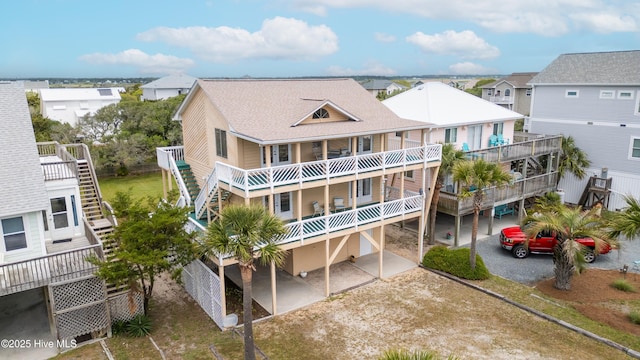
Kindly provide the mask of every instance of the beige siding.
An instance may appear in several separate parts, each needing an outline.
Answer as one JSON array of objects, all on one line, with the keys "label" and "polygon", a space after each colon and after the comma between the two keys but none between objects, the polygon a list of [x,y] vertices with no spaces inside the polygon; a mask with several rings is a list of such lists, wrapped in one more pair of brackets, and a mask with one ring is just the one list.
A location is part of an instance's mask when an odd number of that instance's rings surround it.
[{"label": "beige siding", "polygon": [[[298,275],[302,271],[310,271],[323,268],[325,263],[325,242],[319,242],[291,250],[291,254],[287,259],[285,270],[294,275]],[[360,233],[355,233],[350,235],[349,239],[339,252],[333,263],[338,263],[349,259],[350,255],[358,256],[359,252]],[[335,238],[330,240],[330,251],[333,253],[343,238]]]},{"label": "beige siding", "polygon": [[239,146],[238,148],[242,150],[242,153],[239,153],[240,157],[243,160],[237,165],[245,169],[255,169],[261,167],[261,156],[260,152],[261,148],[255,143],[240,139],[238,139]]},{"label": "beige siding", "polygon": [[205,95],[202,91],[198,91],[193,97],[191,104],[185,110],[182,115],[183,138],[190,140],[184,144],[184,148],[186,161],[190,166],[200,186],[202,186],[202,178],[206,176],[211,172],[213,160],[209,157],[209,145],[207,119],[207,105],[208,101]]},{"label": "beige siding", "polygon": [[306,124],[323,123],[342,121],[350,121],[348,117],[342,113],[336,110],[330,106],[325,106],[324,108],[329,114],[329,118],[324,118],[314,119],[313,114],[301,122],[298,126],[302,126]]}]

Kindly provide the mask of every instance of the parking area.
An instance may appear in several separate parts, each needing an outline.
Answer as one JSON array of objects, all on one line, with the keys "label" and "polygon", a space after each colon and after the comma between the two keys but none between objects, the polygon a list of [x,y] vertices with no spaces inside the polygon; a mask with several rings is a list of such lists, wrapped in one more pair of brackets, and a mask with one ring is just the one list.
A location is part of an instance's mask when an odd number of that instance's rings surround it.
[{"label": "parking area", "polygon": [[[514,258],[510,252],[501,248],[499,241],[499,234],[496,234],[477,242],[477,250],[485,264],[491,273],[520,283],[531,285],[541,280],[554,277],[552,255],[538,254],[532,254],[524,259],[520,259]],[[640,239],[633,241],[621,241],[620,249],[614,250],[607,254],[599,256],[594,263],[587,265],[588,267],[611,270],[619,270],[626,264],[631,268],[634,261],[640,260]]]}]

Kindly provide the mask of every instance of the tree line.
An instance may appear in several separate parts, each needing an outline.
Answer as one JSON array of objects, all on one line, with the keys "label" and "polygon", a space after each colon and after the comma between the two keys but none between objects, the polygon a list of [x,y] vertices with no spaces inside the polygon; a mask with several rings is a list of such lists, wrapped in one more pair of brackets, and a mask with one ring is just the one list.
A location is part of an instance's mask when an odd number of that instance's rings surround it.
[{"label": "tree line", "polygon": [[83,142],[89,146],[94,164],[97,170],[111,173],[115,175],[126,175],[131,166],[155,162],[155,147],[182,145],[182,135],[180,123],[172,120],[173,115],[186,95],[177,96],[165,100],[149,101],[140,101],[141,89],[136,85],[127,88],[126,92],[121,94],[121,101],[117,104],[109,105],[100,109],[95,114],[81,118],[76,126],[50,119],[41,115],[39,94],[31,92],[26,94],[29,106],[35,135],[38,142],[55,141],[62,143],[72,143]]}]

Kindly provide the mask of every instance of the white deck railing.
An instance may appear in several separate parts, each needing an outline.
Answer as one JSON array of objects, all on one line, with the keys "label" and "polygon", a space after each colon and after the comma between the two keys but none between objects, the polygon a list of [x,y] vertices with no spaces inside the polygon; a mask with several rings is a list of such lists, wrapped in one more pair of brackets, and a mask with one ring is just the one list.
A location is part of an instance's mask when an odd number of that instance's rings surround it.
[{"label": "white deck railing", "polygon": [[158,148],[156,150],[158,165],[163,169],[171,171],[176,181],[180,193],[187,207],[191,206],[191,197],[178,168],[176,161],[180,160],[184,160],[184,150],[182,146]]}]

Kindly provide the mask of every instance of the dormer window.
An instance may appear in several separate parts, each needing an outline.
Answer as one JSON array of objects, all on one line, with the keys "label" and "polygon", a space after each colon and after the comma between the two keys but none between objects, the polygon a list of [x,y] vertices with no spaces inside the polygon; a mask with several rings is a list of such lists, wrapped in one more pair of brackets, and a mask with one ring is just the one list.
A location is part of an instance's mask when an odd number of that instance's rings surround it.
[{"label": "dormer window", "polygon": [[329,118],[329,114],[327,110],[323,108],[319,108],[321,109],[316,110],[313,115],[313,119],[320,119]]}]

